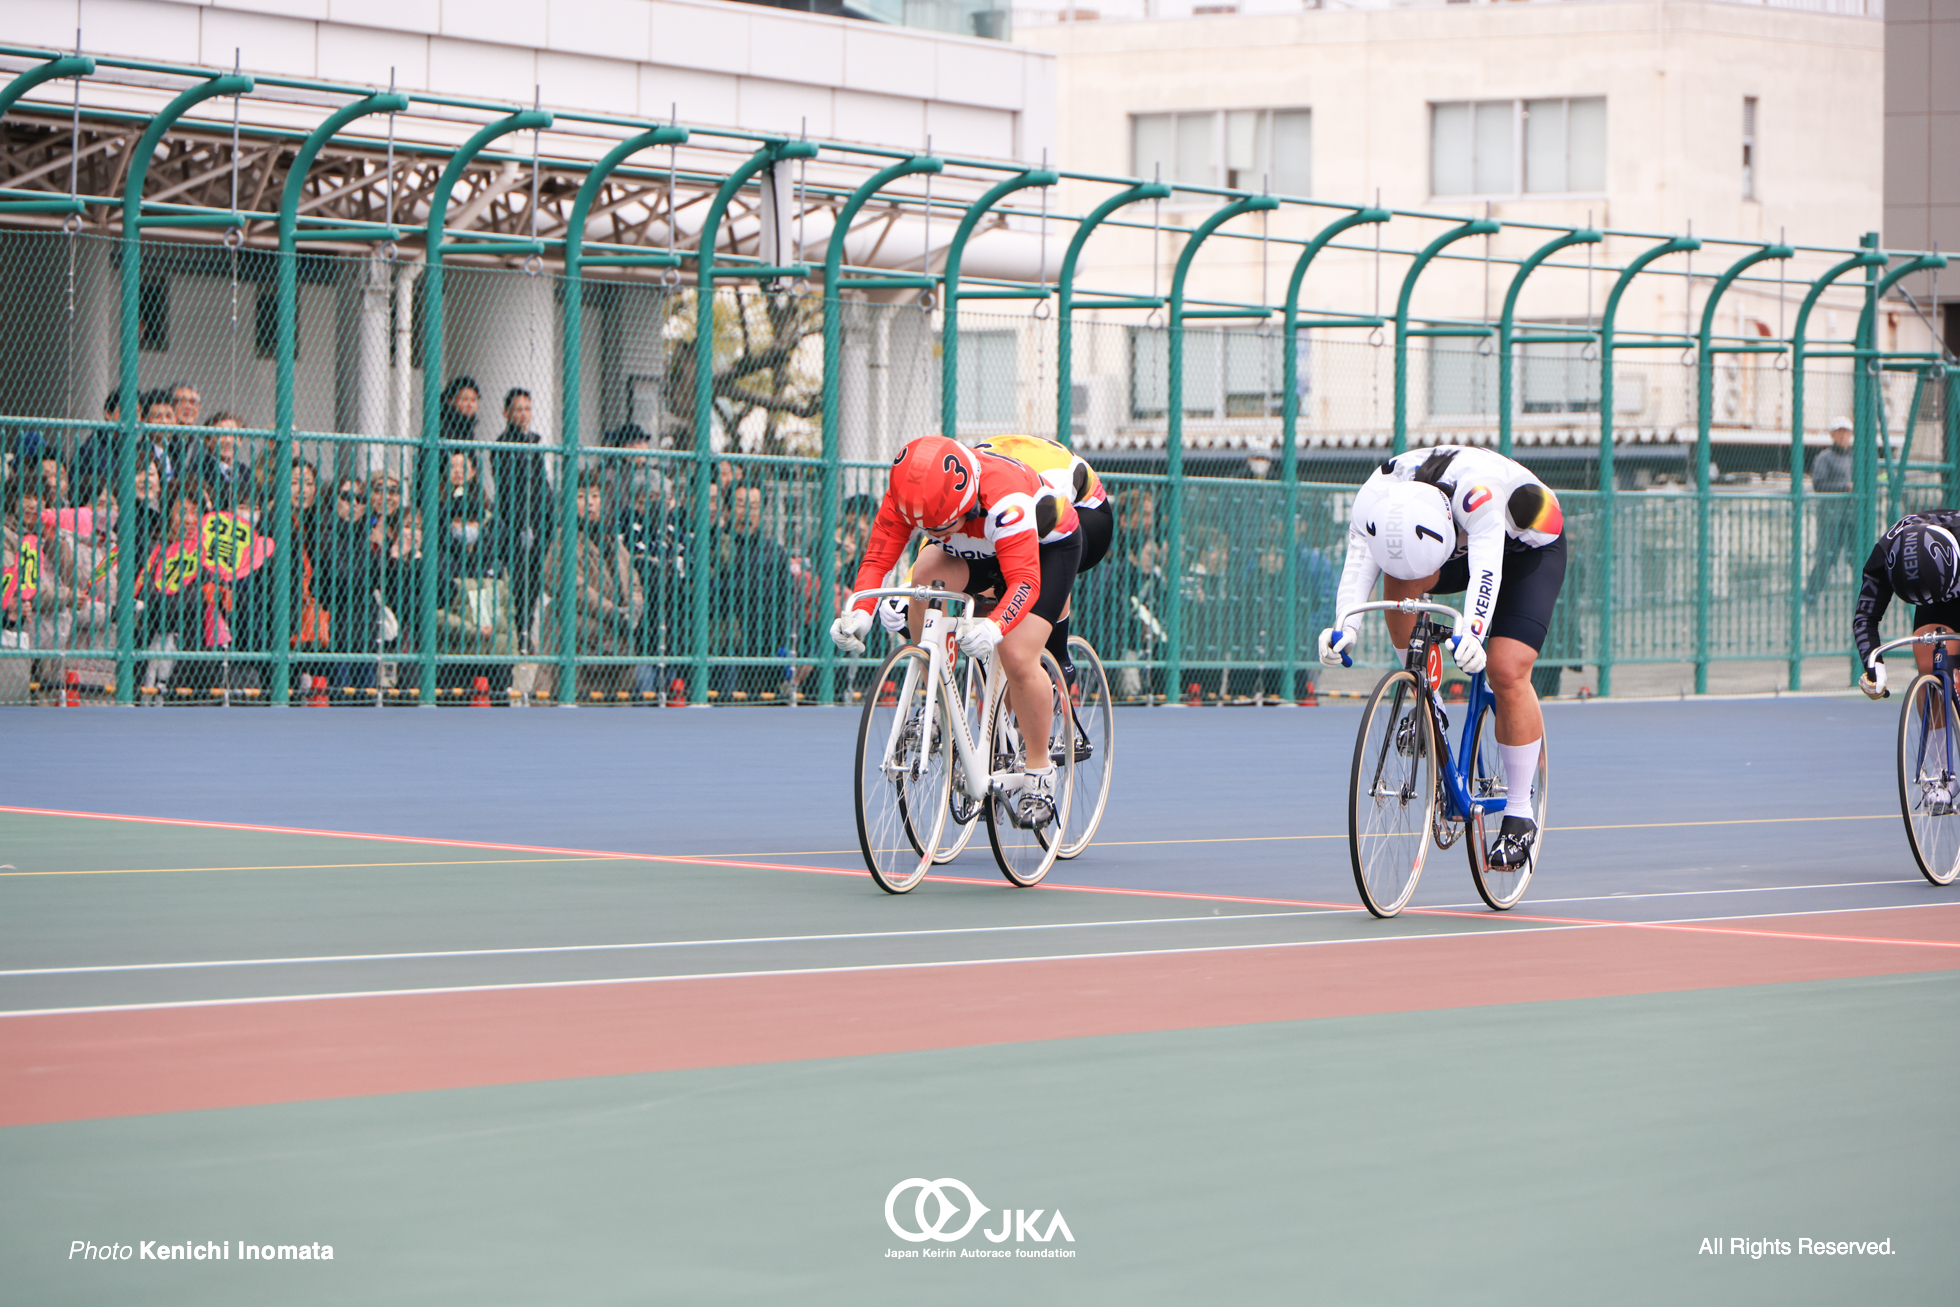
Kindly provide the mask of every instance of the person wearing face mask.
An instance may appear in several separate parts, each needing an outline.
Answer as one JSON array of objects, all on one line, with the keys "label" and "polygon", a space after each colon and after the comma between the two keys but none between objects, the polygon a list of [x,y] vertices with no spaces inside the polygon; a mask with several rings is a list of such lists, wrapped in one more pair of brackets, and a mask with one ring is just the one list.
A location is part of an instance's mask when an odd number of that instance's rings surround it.
[{"label": "person wearing face mask", "polygon": [[[517,653],[517,629],[509,583],[488,538],[491,521],[477,476],[474,457],[463,451],[450,451],[438,535],[434,542],[441,605],[437,614],[439,653],[503,657]],[[443,662],[438,666],[437,685],[456,699],[472,696],[480,679],[494,704],[507,702],[512,666],[504,662],[461,663]]]},{"label": "person wearing face mask", "polygon": [[686,590],[689,533],[686,512],[669,509],[670,483],[653,452],[652,436],[636,424],[630,422],[604,433],[600,444],[618,454],[606,460],[620,537],[626,547],[645,594],[646,606],[634,635],[634,651],[649,660],[635,669],[633,689],[636,694],[656,693],[671,688],[674,679],[685,674],[668,659],[677,642],[683,642],[688,613]]}]

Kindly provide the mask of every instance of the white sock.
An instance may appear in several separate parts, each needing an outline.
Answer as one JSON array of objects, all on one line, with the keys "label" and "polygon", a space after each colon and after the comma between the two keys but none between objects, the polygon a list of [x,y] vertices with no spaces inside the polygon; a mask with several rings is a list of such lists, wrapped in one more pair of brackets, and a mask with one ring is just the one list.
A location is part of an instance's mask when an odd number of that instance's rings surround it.
[{"label": "white sock", "polygon": [[1498,745],[1507,793],[1504,815],[1528,818],[1536,821],[1531,799],[1531,789],[1534,782],[1542,740],[1535,740],[1525,745]]},{"label": "white sock", "polygon": [[1399,668],[1405,666],[1407,661],[1408,649],[1407,645],[1399,646],[1390,645],[1395,657],[1395,666]]}]

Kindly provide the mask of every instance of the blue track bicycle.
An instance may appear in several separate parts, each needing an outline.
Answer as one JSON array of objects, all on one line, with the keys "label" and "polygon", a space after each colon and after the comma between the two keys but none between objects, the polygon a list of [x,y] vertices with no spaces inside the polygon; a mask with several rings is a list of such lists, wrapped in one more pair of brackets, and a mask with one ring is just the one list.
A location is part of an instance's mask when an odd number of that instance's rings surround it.
[{"label": "blue track bicycle", "polygon": [[1956,720],[1957,702],[1948,644],[1960,644],[1953,636],[1932,633],[1891,640],[1874,651],[1867,664],[1875,667],[1886,651],[1906,645],[1933,645],[1933,670],[1916,675],[1905,691],[1898,736],[1898,773],[1901,808],[1910,847],[1924,877],[1934,885],[1948,886],[1960,871],[1960,786],[1960,766],[1956,766],[1957,743],[1950,728]]},{"label": "blue track bicycle", "polygon": [[[1522,899],[1545,843],[1548,788],[1547,751],[1541,746],[1531,802],[1539,832],[1529,860],[1521,867],[1491,866],[1488,861],[1487,821],[1494,831],[1508,798],[1496,748],[1494,702],[1483,673],[1470,678],[1460,745],[1453,756],[1448,741],[1449,719],[1440,695],[1445,644],[1463,615],[1446,605],[1414,600],[1363,603],[1338,620],[1371,610],[1417,614],[1405,666],[1386,674],[1374,688],[1363,713],[1351,767],[1349,835],[1353,873],[1365,907],[1382,919],[1399,913],[1415,892],[1431,842],[1444,850],[1463,838],[1479,897],[1493,910],[1505,910]],[[1448,629],[1431,621],[1432,614],[1451,620]]]}]

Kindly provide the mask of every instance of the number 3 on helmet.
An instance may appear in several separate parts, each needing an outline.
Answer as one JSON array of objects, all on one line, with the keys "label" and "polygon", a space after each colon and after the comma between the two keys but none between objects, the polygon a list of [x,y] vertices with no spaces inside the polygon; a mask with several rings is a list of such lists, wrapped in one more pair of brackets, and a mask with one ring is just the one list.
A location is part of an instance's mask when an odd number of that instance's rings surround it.
[{"label": "number 3 on helmet", "polygon": [[977,499],[979,477],[977,459],[968,448],[946,437],[922,437],[907,444],[895,459],[890,476],[889,501],[902,520],[931,534],[945,533],[956,527]]}]

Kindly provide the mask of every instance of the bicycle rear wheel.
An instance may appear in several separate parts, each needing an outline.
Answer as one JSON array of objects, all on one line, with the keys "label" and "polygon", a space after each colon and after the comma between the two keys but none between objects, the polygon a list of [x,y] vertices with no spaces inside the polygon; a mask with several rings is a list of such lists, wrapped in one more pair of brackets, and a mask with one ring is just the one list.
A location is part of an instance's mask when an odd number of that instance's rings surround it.
[{"label": "bicycle rear wheel", "polygon": [[[1000,870],[1009,881],[1022,888],[1036,885],[1047,873],[1059,852],[1070,809],[1075,771],[1074,750],[1066,745],[1072,733],[1067,693],[1062,675],[1052,657],[1044,653],[1041,665],[1049,681],[1053,714],[1049,740],[1025,742],[1007,693],[1002,693],[992,708],[984,749],[992,777],[984,811],[991,845]],[[992,787],[1000,778],[1023,771],[1029,753],[1038,758],[1044,754],[1055,758],[1054,812],[1034,826],[1023,825],[1015,808],[1018,790],[1000,791]]]},{"label": "bicycle rear wheel", "polygon": [[1531,798],[1533,818],[1538,828],[1529,859],[1522,868],[1494,867],[1488,863],[1488,839],[1498,828],[1509,795],[1495,733],[1495,711],[1487,706],[1481,713],[1473,737],[1473,752],[1469,764],[1469,790],[1472,801],[1481,804],[1485,815],[1471,819],[1466,834],[1466,850],[1473,879],[1480,897],[1492,910],[1504,911],[1522,899],[1544,846],[1548,805],[1548,750],[1541,739]]},{"label": "bicycle rear wheel", "polygon": [[1070,694],[1075,719],[1071,734],[1075,744],[1075,788],[1058,858],[1066,860],[1078,856],[1091,842],[1099,826],[1108,798],[1112,778],[1113,712],[1109,684],[1098,654],[1084,637],[1072,634],[1067,645],[1078,676]]},{"label": "bicycle rear wheel", "polygon": [[943,698],[938,702],[933,730],[924,721],[925,692],[931,656],[918,646],[904,646],[887,658],[866,692],[858,734],[855,791],[857,825],[862,854],[876,883],[890,894],[909,892],[923,877],[934,861],[924,850],[936,847],[947,817],[950,777],[946,710]]},{"label": "bicycle rear wheel", "polygon": [[1953,739],[1941,678],[1925,672],[1911,682],[1902,705],[1899,738],[1899,789],[1903,816],[1911,849],[1924,877],[1934,885],[1948,886],[1960,871],[1960,816],[1953,801],[1956,782],[1954,756],[1960,742]]},{"label": "bicycle rear wheel", "polygon": [[1431,715],[1423,697],[1425,692],[1414,673],[1400,669],[1381,678],[1366,705],[1357,737],[1351,773],[1349,834],[1352,868],[1363,903],[1374,916],[1385,918],[1400,912],[1417,887],[1429,845],[1437,792],[1436,769],[1437,747]]}]

